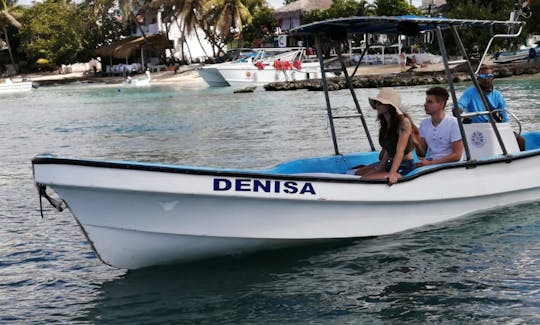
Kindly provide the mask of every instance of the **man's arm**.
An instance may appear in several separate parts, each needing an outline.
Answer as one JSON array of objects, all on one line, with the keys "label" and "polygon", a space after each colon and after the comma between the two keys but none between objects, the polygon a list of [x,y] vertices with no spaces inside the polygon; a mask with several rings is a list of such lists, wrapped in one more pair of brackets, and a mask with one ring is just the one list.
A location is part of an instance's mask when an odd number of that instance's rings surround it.
[{"label": "man's arm", "polygon": [[427,144],[425,140],[425,138],[420,136],[418,142],[414,142],[416,152],[418,157],[424,157],[426,156],[427,148]]},{"label": "man's arm", "polygon": [[452,153],[446,156],[439,159],[433,160],[426,160],[424,159],[420,161],[417,165],[418,166],[424,166],[451,162],[455,162],[461,160],[464,146],[463,147],[463,142],[462,140],[458,140],[451,143]]}]

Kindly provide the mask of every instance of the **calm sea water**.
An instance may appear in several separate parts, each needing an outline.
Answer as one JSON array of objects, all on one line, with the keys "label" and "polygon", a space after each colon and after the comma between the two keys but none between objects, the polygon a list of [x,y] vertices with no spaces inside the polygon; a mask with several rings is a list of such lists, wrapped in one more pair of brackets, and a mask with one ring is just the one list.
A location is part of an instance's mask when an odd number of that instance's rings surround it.
[{"label": "calm sea water", "polygon": [[[0,97],[0,163],[0,323],[172,323],[275,323],[445,323],[540,323],[540,202],[485,212],[451,222],[396,235],[349,241],[313,247],[292,249],[128,272],[103,265],[96,257],[68,211],[59,214],[46,206],[44,219],[40,218],[38,194],[33,186],[30,160],[36,154],[45,152],[75,157],[132,160],[228,167],[266,167],[288,159],[333,153],[322,93],[302,91],[277,93],[260,91],[250,94],[233,94],[231,89],[211,89],[197,83],[154,87],[144,89],[79,84],[42,87],[30,93]],[[504,93],[513,112],[521,118],[524,131],[540,129],[540,75],[497,81],[497,85]],[[343,152],[366,149],[365,137],[357,121],[339,121]],[[409,112],[418,123],[424,116],[422,104],[427,86],[399,88]],[[367,97],[377,93],[376,89],[360,89],[358,94],[373,129],[375,116],[367,103]],[[343,112],[352,105],[346,91],[339,91],[334,102]],[[457,85],[461,92],[466,85]]]}]

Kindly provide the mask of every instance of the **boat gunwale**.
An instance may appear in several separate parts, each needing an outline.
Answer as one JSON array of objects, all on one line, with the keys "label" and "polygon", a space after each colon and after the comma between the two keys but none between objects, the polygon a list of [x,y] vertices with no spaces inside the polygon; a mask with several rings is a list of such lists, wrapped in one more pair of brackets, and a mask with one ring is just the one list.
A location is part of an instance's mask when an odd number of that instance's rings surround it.
[{"label": "boat gunwale", "polygon": [[[260,178],[271,179],[288,179],[316,181],[332,183],[355,183],[378,184],[387,184],[387,180],[368,180],[360,178],[347,178],[339,177],[346,174],[335,173],[336,178],[331,176],[333,173],[324,173],[325,176],[317,175],[317,172],[301,174],[274,173],[272,169],[250,170],[226,169],[207,167],[200,167],[180,165],[165,165],[133,161],[129,162],[81,159],[76,159],[64,157],[37,155],[32,160],[32,166],[37,165],[67,165],[89,167],[121,169],[129,170],[181,174],[210,176],[214,175],[219,176]],[[514,161],[540,156],[540,149],[532,149],[511,155],[505,156],[500,155],[485,159],[455,162],[421,167],[414,170],[409,174],[398,179],[398,183],[404,183],[413,180],[422,176],[434,173],[443,170],[461,168],[471,169],[479,166],[503,163],[510,163]],[[341,157],[342,155],[320,157],[323,158]]]}]

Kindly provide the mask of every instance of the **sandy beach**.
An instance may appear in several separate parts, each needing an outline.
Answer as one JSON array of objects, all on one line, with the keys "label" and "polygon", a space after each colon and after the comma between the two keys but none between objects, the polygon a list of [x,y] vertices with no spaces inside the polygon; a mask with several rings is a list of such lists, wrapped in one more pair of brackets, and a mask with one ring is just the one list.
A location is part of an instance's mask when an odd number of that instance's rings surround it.
[{"label": "sandy beach", "polygon": [[[108,84],[121,84],[126,79],[122,76],[94,76],[91,71],[62,74],[55,72],[46,72],[14,75],[10,78],[16,82],[26,79],[34,81],[41,85],[49,85],[73,82],[103,83]],[[205,83],[203,79],[197,74],[197,69],[202,66],[200,63],[188,66],[183,66],[178,69],[176,73],[168,70],[152,73],[152,84],[158,84]],[[356,76],[395,76],[402,73],[399,64],[386,64],[384,65],[361,65],[356,73]],[[439,75],[444,75],[444,67],[443,63],[434,63],[412,69],[409,66],[406,73],[412,72],[416,75],[424,75],[432,73]],[[485,63],[495,66],[495,71],[508,69],[515,70],[516,68],[528,66],[526,64],[521,64],[495,65],[489,59]],[[354,66],[348,68],[350,75],[354,70]],[[506,76],[519,73],[505,73]],[[143,76],[143,74],[133,75],[133,77]]]},{"label": "sandy beach", "polygon": [[[81,81],[79,82],[112,84],[122,84],[126,79],[122,76],[99,76],[94,76],[92,72],[87,71],[85,72],[76,72],[64,74],[60,74],[56,72],[43,72],[24,74],[20,74],[10,77],[14,81],[30,80],[42,85],[58,84]],[[153,84],[183,83],[204,82],[199,76],[196,70],[200,65],[188,66],[176,73],[167,70],[153,73],[151,75]],[[145,76],[144,74],[139,74],[132,76],[135,77]]]},{"label": "sandy beach", "polygon": [[[89,72],[77,72],[65,74],[61,74],[54,72],[45,72],[15,75],[10,78],[14,81],[20,81],[24,79],[31,80],[41,84],[53,84],[80,81],[111,84],[120,84],[126,79],[122,76],[95,76]],[[173,71],[164,71],[152,73],[152,84],[183,83],[204,82],[195,70],[202,65],[194,65],[192,66],[185,66],[176,73]],[[397,64],[388,64],[386,65],[361,65],[356,75],[377,75],[400,74],[400,66]],[[431,64],[424,67],[417,68],[414,70],[420,72],[437,71],[441,71],[445,69],[441,62],[438,64]]]}]

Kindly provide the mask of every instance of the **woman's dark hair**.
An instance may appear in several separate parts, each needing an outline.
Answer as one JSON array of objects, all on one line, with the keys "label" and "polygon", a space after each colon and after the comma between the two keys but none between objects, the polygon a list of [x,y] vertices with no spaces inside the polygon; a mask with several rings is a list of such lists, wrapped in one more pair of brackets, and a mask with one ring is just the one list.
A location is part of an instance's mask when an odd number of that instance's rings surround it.
[{"label": "woman's dark hair", "polygon": [[406,118],[410,121],[413,139],[419,138],[419,129],[415,124],[412,119],[407,113],[403,112],[403,115],[398,114],[393,106],[389,105],[391,108],[389,112],[391,113],[390,123],[387,123],[386,119],[379,115],[377,119],[380,125],[379,134],[379,138],[382,139],[393,137],[397,135],[399,130],[398,129],[404,118]]},{"label": "woman's dark hair", "polygon": [[379,134],[379,138],[383,139],[384,138],[389,138],[395,136],[398,132],[398,128],[403,118],[403,116],[397,113],[395,108],[391,105],[387,105],[390,107],[389,112],[391,117],[389,123],[386,120],[382,115],[379,115],[377,119],[378,119],[380,125]]}]

